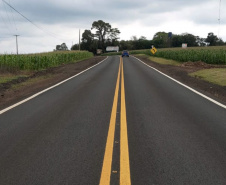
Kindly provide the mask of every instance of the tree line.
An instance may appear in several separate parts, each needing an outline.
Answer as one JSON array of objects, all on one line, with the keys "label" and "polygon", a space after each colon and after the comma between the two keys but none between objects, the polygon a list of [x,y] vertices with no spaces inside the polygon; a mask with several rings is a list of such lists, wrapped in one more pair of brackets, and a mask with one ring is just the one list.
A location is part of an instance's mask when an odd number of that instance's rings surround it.
[{"label": "tree line", "polygon": [[[119,46],[120,50],[130,50],[149,49],[153,44],[157,48],[180,47],[182,46],[182,43],[187,43],[187,47],[204,46],[215,46],[226,45],[226,42],[219,38],[211,32],[209,32],[206,38],[202,38],[189,33],[178,34],[174,34],[165,32],[158,32],[154,35],[152,40],[148,40],[144,35],[139,38],[135,37],[137,36],[132,36],[130,40],[119,40],[119,36],[120,32],[118,28],[113,28],[110,24],[100,20],[94,21],[90,30],[85,30],[82,35],[81,44],[80,46],[81,50],[87,50],[96,54],[97,49],[101,49],[104,53],[107,46]],[[79,46],[76,44],[71,47],[71,50],[78,50]],[[93,29],[95,33],[92,33]]]}]

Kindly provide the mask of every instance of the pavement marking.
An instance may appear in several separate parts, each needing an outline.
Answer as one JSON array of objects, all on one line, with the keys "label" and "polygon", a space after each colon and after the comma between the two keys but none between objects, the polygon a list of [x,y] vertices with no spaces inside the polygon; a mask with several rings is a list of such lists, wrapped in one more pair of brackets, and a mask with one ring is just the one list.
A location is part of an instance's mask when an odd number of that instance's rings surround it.
[{"label": "pavement marking", "polygon": [[15,104],[4,109],[0,111],[0,115],[20,105],[40,95],[60,85],[76,77],[89,70],[104,62],[104,61],[108,59],[108,56],[107,58],[85,70],[65,80],[58,83],[57,84],[50,87],[46,89],[31,96]]},{"label": "pavement marking", "polygon": [[130,169],[129,156],[128,140],[127,127],[126,109],[125,98],[124,78],[124,74],[123,67],[122,57],[119,57],[122,63],[121,87],[121,108],[120,125],[121,123],[120,132],[120,185],[131,185]]},{"label": "pavement marking", "polygon": [[118,71],[118,75],[117,79],[115,92],[112,109],[110,121],[108,133],[106,145],[105,152],[102,169],[100,181],[99,185],[108,185],[110,184],[111,170],[112,166],[113,150],[114,143],[115,131],[116,117],[118,100],[119,88],[120,79],[121,67],[121,62],[123,61],[120,61],[119,69]]},{"label": "pavement marking", "polygon": [[139,59],[135,57],[133,58],[135,58],[142,63],[150,68],[151,68],[161,74],[172,80],[177,83],[193,92],[208,100],[213,103],[225,109],[226,109],[226,105],[223,104],[203,94],[188,86],[169,76],[160,71],[155,68],[151,66],[150,66]]}]

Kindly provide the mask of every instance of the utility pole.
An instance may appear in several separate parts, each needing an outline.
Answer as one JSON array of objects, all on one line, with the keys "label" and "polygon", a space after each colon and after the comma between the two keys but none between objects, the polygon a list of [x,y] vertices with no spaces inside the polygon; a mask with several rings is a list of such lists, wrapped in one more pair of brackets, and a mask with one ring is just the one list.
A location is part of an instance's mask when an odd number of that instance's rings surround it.
[{"label": "utility pole", "polygon": [[18,54],[18,42],[17,37],[20,35],[14,35],[16,38],[16,44],[17,56]]},{"label": "utility pole", "polygon": [[80,28],[79,30],[79,52],[80,50]]}]

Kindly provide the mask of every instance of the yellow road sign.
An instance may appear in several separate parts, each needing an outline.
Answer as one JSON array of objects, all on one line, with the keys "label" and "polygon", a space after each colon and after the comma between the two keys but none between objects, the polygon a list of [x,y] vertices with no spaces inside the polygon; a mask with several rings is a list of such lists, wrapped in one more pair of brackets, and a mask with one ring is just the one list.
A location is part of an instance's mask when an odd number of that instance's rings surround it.
[{"label": "yellow road sign", "polygon": [[158,51],[157,50],[154,46],[150,51],[151,51],[153,55],[154,54]]}]

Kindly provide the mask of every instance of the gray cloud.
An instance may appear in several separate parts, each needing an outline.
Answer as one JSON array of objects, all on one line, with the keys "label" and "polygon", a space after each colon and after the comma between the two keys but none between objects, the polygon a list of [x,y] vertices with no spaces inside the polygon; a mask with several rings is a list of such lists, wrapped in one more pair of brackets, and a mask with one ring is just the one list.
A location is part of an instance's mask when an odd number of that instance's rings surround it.
[{"label": "gray cloud", "polygon": [[[45,30],[45,31],[40,30],[20,16],[1,1],[0,4],[0,37],[12,35],[16,33],[22,34],[25,37],[40,37],[47,36],[51,36],[51,32],[55,35],[61,35],[72,30],[85,29],[90,29],[93,21],[100,20],[116,25],[119,29],[119,31],[121,26],[125,31],[128,26],[128,34],[133,35],[133,30],[129,27],[135,23],[139,23],[140,27],[134,29],[142,31],[142,27],[149,27],[151,31],[166,24],[170,26],[169,22],[174,22],[172,26],[164,28],[171,30],[175,29],[186,31],[180,28],[187,28],[186,25],[173,25],[177,22],[190,22],[195,25],[204,26],[208,29],[212,28],[217,30],[218,20],[219,3],[215,0],[170,0],[160,0],[156,1],[144,0],[114,0],[110,1],[102,0],[66,0],[62,1],[46,0],[5,0],[25,16],[31,20],[37,25]],[[226,2],[222,1],[222,5],[221,26],[223,27],[226,23],[226,16],[223,11],[226,6]],[[0,38],[0,45],[2,41]],[[141,33],[141,35],[146,35]]]}]

